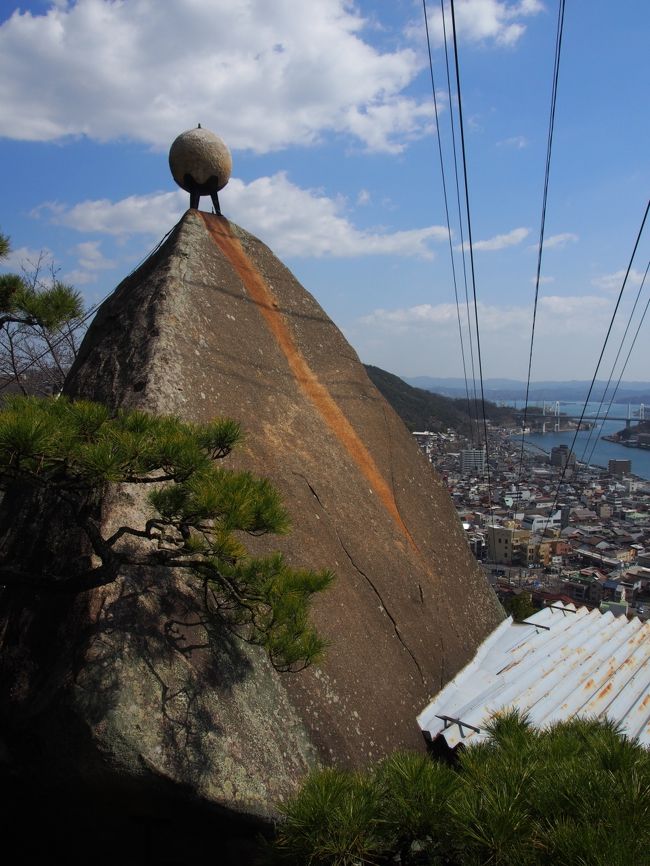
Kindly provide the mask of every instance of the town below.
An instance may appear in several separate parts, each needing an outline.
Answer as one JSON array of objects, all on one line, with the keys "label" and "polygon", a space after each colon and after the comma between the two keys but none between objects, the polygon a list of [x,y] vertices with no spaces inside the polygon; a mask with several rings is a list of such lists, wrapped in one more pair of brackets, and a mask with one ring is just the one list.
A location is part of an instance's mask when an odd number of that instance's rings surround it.
[{"label": "town below", "polygon": [[505,607],[518,619],[548,604],[570,602],[611,611],[615,616],[638,616],[645,621],[650,615],[650,482],[632,474],[632,459],[610,459],[606,468],[580,463],[567,444],[554,445],[548,453],[515,435],[512,427],[501,427],[488,423],[488,448],[477,447],[471,440],[451,428],[444,432],[414,431],[419,446],[444,479],[466,533],[467,541]]}]

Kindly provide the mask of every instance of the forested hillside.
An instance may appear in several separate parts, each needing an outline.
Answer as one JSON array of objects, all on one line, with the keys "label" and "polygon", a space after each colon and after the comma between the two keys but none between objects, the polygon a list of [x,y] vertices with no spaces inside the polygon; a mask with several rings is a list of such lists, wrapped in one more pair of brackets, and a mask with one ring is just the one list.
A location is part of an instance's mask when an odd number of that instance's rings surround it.
[{"label": "forested hillside", "polygon": [[[409,430],[420,430],[441,431],[451,428],[465,435],[470,435],[470,420],[467,400],[446,397],[409,385],[397,376],[372,365],[365,365],[366,371],[374,384],[402,419]],[[515,420],[511,410],[486,400],[486,417],[495,423],[514,426]],[[470,403],[470,410],[475,418],[475,407],[473,399]],[[482,418],[479,402],[479,418]]]}]

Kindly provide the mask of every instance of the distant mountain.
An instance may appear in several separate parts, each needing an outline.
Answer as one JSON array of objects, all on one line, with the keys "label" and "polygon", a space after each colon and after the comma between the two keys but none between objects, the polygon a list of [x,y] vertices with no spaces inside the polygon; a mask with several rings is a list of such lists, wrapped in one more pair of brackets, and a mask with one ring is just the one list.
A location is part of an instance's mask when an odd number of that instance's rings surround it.
[{"label": "distant mountain", "polygon": [[[582,380],[560,381],[531,381],[529,393],[529,402],[541,400],[581,401],[586,398],[591,382]],[[463,397],[465,393],[465,380],[458,378],[441,378],[422,376],[418,377],[408,377],[405,381],[416,387],[454,398]],[[493,378],[484,380],[484,392],[487,399],[494,400],[524,400],[526,391],[526,382],[510,379]],[[617,402],[626,403],[650,403],[650,382],[628,381],[620,384],[617,393]],[[602,399],[607,383],[597,379],[590,399],[596,401]]]},{"label": "distant mountain", "polygon": [[[466,398],[450,398],[424,389],[411,386],[397,376],[374,366],[365,365],[366,371],[374,384],[402,419],[409,430],[420,430],[441,431],[451,428],[466,436],[471,436],[471,425]],[[514,417],[510,410],[486,401],[486,418],[505,425],[514,424]],[[475,408],[470,404],[470,409],[474,414]]]}]

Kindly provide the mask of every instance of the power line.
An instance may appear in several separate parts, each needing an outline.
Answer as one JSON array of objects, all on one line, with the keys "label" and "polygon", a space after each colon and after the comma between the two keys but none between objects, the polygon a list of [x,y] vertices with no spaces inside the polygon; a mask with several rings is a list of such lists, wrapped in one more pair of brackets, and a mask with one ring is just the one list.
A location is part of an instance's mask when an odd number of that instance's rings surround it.
[{"label": "power line", "polygon": [[520,456],[516,487],[518,493],[523,465],[524,446],[532,363],[535,331],[538,303],[547,203],[555,116],[559,75],[559,71],[564,21],[565,0],[559,1],[554,63],[552,82],[551,102],[547,140],[547,146],[538,250],[532,323],[525,397]]},{"label": "power line", "polygon": [[[594,373],[570,447],[569,453],[573,452],[577,438],[597,376],[615,319],[642,234],[650,208],[650,199],[646,206],[642,221],[626,271],[602,346]],[[557,485],[551,510],[544,527],[543,534],[548,526],[548,522],[556,507],[560,488],[564,480],[569,463],[568,459],[563,468]]]},{"label": "power line", "polygon": [[[641,317],[620,373],[615,387],[613,391],[602,422],[603,425],[608,418],[610,412],[633,350],[646,314],[650,305],[650,296]],[[607,391],[626,336],[638,301],[646,280],[650,266],[649,262],[644,273],[638,293],[623,337],[621,341],[617,355],[611,371],[610,376],[601,401],[597,415],[600,415],[600,410],[604,402],[604,398]],[[594,424],[590,431],[581,462],[585,462],[584,457],[596,425]],[[593,442],[589,456],[586,462],[589,466],[598,440],[597,436]]]},{"label": "power line", "polygon": [[[68,335],[64,334],[59,339],[52,342],[51,346],[46,349],[34,358],[20,370],[15,373],[13,377],[0,385],[0,394],[12,384],[19,379],[42,359],[53,353],[51,352],[68,339]],[[75,331],[82,327],[85,322],[95,314],[97,310],[101,305],[110,295],[110,293],[88,310],[75,326],[72,330]]]},{"label": "power line", "polygon": [[[54,341],[50,347],[34,358],[11,378],[7,382],[0,384],[0,394],[4,391],[15,381],[16,381],[41,360],[52,353],[52,350],[56,348],[69,337],[63,334],[58,340]],[[74,328],[75,332],[92,317],[103,303],[109,298],[113,291],[111,291],[89,309]],[[128,279],[148,259],[158,251],[173,230],[172,227],[154,247],[132,270],[125,279]]]},{"label": "power line", "polygon": [[436,123],[436,133],[442,182],[446,221],[448,230],[449,247],[453,280],[455,301],[456,305],[460,345],[467,403],[467,411],[473,440],[474,436],[472,429],[472,418],[465,356],[456,273],[452,241],[445,173],[439,123],[439,117],[433,67],[426,1],[422,0],[426,34],[430,74]]},{"label": "power line", "polygon": [[454,0],[450,0],[454,51],[454,56],[458,101],[459,126],[460,130],[467,226],[474,311],[481,396],[481,402],[486,458],[486,464],[490,518],[492,513],[491,477],[489,463],[489,446],[487,430],[487,422],[485,410],[484,384],[476,287],[476,283],[471,224],[469,190],[468,186],[467,165],[462,108],[461,86],[460,79]]},{"label": "power line", "polygon": [[[619,344],[615,358],[610,370],[609,376],[604,389],[595,415],[600,417],[602,408],[606,400],[610,385],[629,330],[644,286],[648,268],[646,268],[646,271],[641,282],[623,334]],[[584,458],[591,442],[596,425],[595,423],[590,429],[580,462],[584,462]],[[612,404],[610,400],[607,413]]]},{"label": "power line", "polygon": [[478,415],[478,399],[477,394],[472,329],[471,323],[465,245],[461,204],[454,115],[451,82],[444,1],[440,0],[446,75],[449,99],[450,130],[451,130],[456,196],[459,225],[461,258],[463,274],[466,313],[472,377],[474,406],[474,417],[476,428],[476,438],[478,443],[479,420]]}]

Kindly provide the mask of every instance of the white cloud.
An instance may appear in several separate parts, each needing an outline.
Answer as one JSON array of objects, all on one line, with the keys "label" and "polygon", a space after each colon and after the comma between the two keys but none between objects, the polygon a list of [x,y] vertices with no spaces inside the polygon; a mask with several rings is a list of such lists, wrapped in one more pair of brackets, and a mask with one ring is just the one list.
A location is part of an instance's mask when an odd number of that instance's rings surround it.
[{"label": "white cloud", "polygon": [[392,232],[380,229],[368,230],[356,228],[342,213],[344,201],[329,198],[314,190],[304,190],[290,182],[285,173],[281,172],[269,177],[259,178],[248,184],[236,179],[230,182],[223,195],[224,209],[234,220],[261,237],[278,253],[286,256],[317,257],[321,256],[348,257],[367,255],[402,255],[432,258],[431,242],[447,241],[448,235],[446,227],[436,226]]},{"label": "white cloud", "polygon": [[[601,275],[591,280],[592,285],[609,292],[620,291],[626,272],[625,268],[613,273]],[[625,288],[633,287],[638,288],[643,280],[644,274],[631,267]]]},{"label": "white cloud", "polygon": [[360,321],[365,325],[382,325],[395,326],[399,328],[416,325],[447,324],[457,320],[457,309],[454,304],[446,303],[436,305],[422,304],[407,308],[399,308],[392,310],[380,308],[363,317]]},{"label": "white cloud", "polygon": [[[379,309],[360,319],[364,325],[378,325],[403,331],[415,327],[436,328],[440,327],[447,329],[453,324],[457,324],[457,309],[455,304],[445,303],[437,305],[423,304],[407,308],[399,308],[392,310]],[[522,307],[501,307],[479,303],[478,310],[481,330],[500,330],[507,329],[514,325],[521,328],[530,318],[529,309]]]},{"label": "white cloud", "polygon": [[38,250],[24,246],[11,250],[8,256],[0,262],[0,270],[18,273],[24,271],[31,272],[39,268],[40,270],[52,268],[53,263],[53,254],[49,249],[45,248]]},{"label": "white cloud", "polygon": [[[397,152],[432,125],[429,101],[420,102],[403,94],[420,70],[425,59],[409,46],[380,51],[364,38],[365,21],[349,0],[249,0],[245,3],[222,0],[177,0],[167,3],[144,0],[81,0],[73,4],[52,4],[45,14],[17,11],[0,26],[0,135],[16,139],[43,141],[81,134],[99,140],[127,137],[166,148],[179,132],[200,123],[220,133],[231,147],[264,152],[292,144],[309,145],[326,133],[350,134],[371,150]],[[500,9],[507,4],[489,3]]]},{"label": "white cloud", "polygon": [[369,204],[371,197],[369,191],[365,189],[361,189],[358,194],[356,202],[358,206],[364,206]]},{"label": "white cloud", "polygon": [[88,271],[95,271],[114,268],[115,262],[106,258],[101,251],[99,241],[87,241],[76,245],[74,252],[77,254],[80,267]]},{"label": "white cloud", "polygon": [[[496,251],[519,244],[529,235],[530,229],[522,227],[518,227],[505,234],[502,234],[486,240],[475,241],[472,246],[474,251]],[[465,242],[462,247],[469,251],[469,243]],[[456,248],[461,249],[460,245]]]},{"label": "white cloud", "polygon": [[529,143],[527,137],[520,135],[518,136],[514,136],[498,141],[496,146],[517,149],[523,149],[527,147]]},{"label": "white cloud", "polygon": [[547,237],[544,240],[544,249],[562,248],[571,243],[576,243],[579,239],[577,234],[566,232]]},{"label": "white cloud", "polygon": [[139,196],[133,195],[113,203],[107,199],[83,201],[71,207],[57,202],[47,202],[32,211],[33,216],[49,215],[51,222],[84,232],[106,234],[116,236],[129,236],[135,234],[162,236],[179,218],[188,205],[188,195],[179,190],[174,192],[158,193]]},{"label": "white cloud", "polygon": [[62,276],[63,282],[74,287],[89,285],[97,280],[97,275],[95,273],[81,269],[74,269],[66,272]]},{"label": "white cloud", "polygon": [[[280,256],[313,257],[349,257],[371,255],[404,255],[429,259],[433,257],[432,243],[448,241],[447,227],[435,226],[398,231],[359,229],[344,215],[345,200],[329,198],[317,190],[305,190],[292,183],[283,171],[269,177],[261,177],[247,184],[236,178],[231,180],[219,197],[226,216],[260,236]],[[177,221],[188,205],[188,195],[180,191],[128,197],[114,203],[107,200],[88,200],[70,207],[56,202],[43,204],[35,210],[36,215],[48,214],[51,221],[80,231],[126,237],[135,234],[161,237]]]},{"label": "white cloud", "polygon": [[584,327],[584,318],[592,314],[600,315],[600,313],[611,308],[610,301],[597,296],[547,296],[540,299],[539,308],[544,316],[544,313],[548,320],[557,318],[558,321],[568,321],[570,327],[580,330]]},{"label": "white cloud", "polygon": [[[544,7],[540,0],[523,0],[515,3],[501,2],[501,0],[457,0],[455,7],[456,26],[459,37],[465,41],[474,43],[493,42],[500,46],[510,47],[520,40],[526,29],[524,20],[541,12]],[[439,44],[443,43],[443,30],[441,12],[436,8],[429,13],[429,27],[433,41]],[[451,31],[451,14],[447,11],[445,15],[448,39]]]},{"label": "white cloud", "polygon": [[[439,303],[389,309],[377,309],[346,326],[345,331],[365,363],[372,363],[401,375],[431,374],[435,370],[439,375],[462,376],[462,367],[456,307],[454,303]],[[532,378],[562,378],[569,368],[575,377],[586,378],[592,375],[601,341],[607,329],[612,308],[611,298],[592,295],[541,298],[538,306]],[[526,379],[532,319],[532,304],[504,304],[479,302],[478,309],[484,375]],[[460,313],[466,357],[468,353],[466,318]]]},{"label": "white cloud", "polygon": [[[541,275],[539,279],[539,284],[542,285],[551,283],[555,282],[555,277],[551,276],[545,276]],[[535,285],[537,281],[535,276],[530,278],[531,284]]]},{"label": "white cloud", "polygon": [[100,241],[86,241],[76,245],[72,251],[77,257],[78,267],[63,274],[62,279],[66,282],[76,286],[87,285],[96,281],[98,272],[104,270],[110,270],[116,266],[116,262],[105,257],[100,248]]},{"label": "white cloud", "polygon": [[[562,325],[564,331],[583,332],[585,317],[601,318],[603,313],[610,309],[610,303],[605,299],[595,296],[550,296],[539,299],[537,328],[541,334],[557,334],[558,325]],[[424,328],[431,331],[448,329],[451,324],[457,322],[456,304],[444,303],[439,305],[424,304],[390,310],[378,309],[363,317],[360,323],[403,333],[408,330]],[[520,337],[524,334],[528,340],[532,319],[532,308],[527,305],[495,305],[478,302],[479,327],[481,331]]]}]

